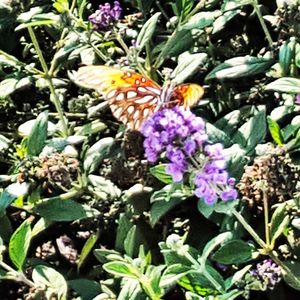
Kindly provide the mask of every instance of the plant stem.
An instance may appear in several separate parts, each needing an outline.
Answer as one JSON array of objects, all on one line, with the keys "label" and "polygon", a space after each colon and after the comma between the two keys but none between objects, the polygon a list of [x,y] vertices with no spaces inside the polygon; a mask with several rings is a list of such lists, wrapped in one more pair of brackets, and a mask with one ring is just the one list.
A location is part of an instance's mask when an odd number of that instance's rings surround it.
[{"label": "plant stem", "polygon": [[[52,77],[54,71],[57,64],[57,61],[56,54],[61,47],[57,47],[56,52],[52,60],[50,65],[49,72],[50,77]],[[62,32],[58,42],[55,44],[61,44],[65,37],[68,32],[68,28],[66,27],[65,27]],[[75,8],[77,0],[73,0],[71,6],[70,11],[69,9],[69,14],[73,14],[72,13]]]},{"label": "plant stem", "polygon": [[240,213],[235,210],[233,207],[232,212],[239,221],[248,232],[255,240],[265,251],[266,255],[267,255],[278,265],[286,272],[287,276],[291,278],[292,280],[300,283],[299,279],[295,276],[288,266],[283,263],[278,257],[276,252],[275,251],[270,249],[269,245],[268,245],[262,240],[260,238],[252,228],[246,221]]},{"label": "plant stem", "polygon": [[44,72],[45,79],[48,81],[50,92],[53,97],[53,102],[59,115],[59,118],[62,125],[62,131],[64,135],[64,136],[68,136],[68,127],[64,117],[63,111],[59,100],[55,90],[51,76],[49,75],[49,71],[47,65],[40,48],[34,32],[31,26],[28,27],[29,34],[30,36],[38,56]]},{"label": "plant stem", "polygon": [[160,2],[161,1],[157,0],[155,2],[158,8],[164,17],[167,21],[168,23],[170,20],[170,19],[164,9],[160,3]]},{"label": "plant stem", "polygon": [[11,55],[0,49],[0,55],[1,55],[5,56],[8,60],[12,60],[13,61],[20,66],[26,69],[26,68],[31,70],[35,73],[40,75],[44,75],[44,73],[43,72],[39,70],[34,67],[30,66],[29,68],[27,64],[20,61],[15,57]]},{"label": "plant stem", "polygon": [[28,279],[27,279],[23,272],[19,272],[15,270],[8,265],[2,261],[0,261],[0,266],[5,270],[9,272],[13,275],[15,280],[21,282],[22,282],[31,287],[35,287],[35,283]]},{"label": "plant stem", "polygon": [[269,215],[268,202],[266,190],[264,187],[262,190],[263,194],[263,198],[264,212],[265,230],[266,243],[269,248],[270,246],[270,234],[269,219]]},{"label": "plant stem", "polygon": [[273,46],[273,42],[270,34],[264,20],[259,7],[258,6],[257,0],[252,0],[252,6],[253,6],[258,18],[264,32],[267,40],[269,44],[270,48],[271,47]]},{"label": "plant stem", "polygon": [[187,252],[183,255],[197,268],[195,269],[201,269],[203,274],[211,283],[215,288],[218,291],[222,294],[225,292],[223,288],[211,275],[206,269],[206,268],[204,264],[200,264],[196,259],[194,259],[191,254]]},{"label": "plant stem", "polygon": [[58,196],[47,198],[45,198],[41,199],[41,202],[52,201],[50,200],[55,200],[59,199],[60,200],[64,200],[73,199],[78,197],[84,193],[83,190],[72,190],[70,191],[65,193]]},{"label": "plant stem", "polygon": [[127,56],[129,55],[130,51],[126,44],[119,33],[117,32],[115,32],[115,37],[118,42],[122,47],[124,51],[125,51]]},{"label": "plant stem", "polygon": [[285,271],[286,275],[286,277],[289,277],[292,282],[297,282],[297,285],[300,286],[300,282],[299,277],[295,276],[294,274],[287,265],[282,262],[277,256],[276,252],[275,251],[271,251],[268,255],[273,261]]},{"label": "plant stem", "polygon": [[185,20],[187,20],[192,16],[202,9],[202,7],[204,7],[206,3],[207,0],[202,0],[198,2],[198,3],[192,11],[186,16]]},{"label": "plant stem", "polygon": [[233,215],[235,216],[245,229],[254,239],[263,249],[268,249],[268,247],[266,243],[260,238],[254,230],[247,222],[241,214],[234,208],[232,210]]}]

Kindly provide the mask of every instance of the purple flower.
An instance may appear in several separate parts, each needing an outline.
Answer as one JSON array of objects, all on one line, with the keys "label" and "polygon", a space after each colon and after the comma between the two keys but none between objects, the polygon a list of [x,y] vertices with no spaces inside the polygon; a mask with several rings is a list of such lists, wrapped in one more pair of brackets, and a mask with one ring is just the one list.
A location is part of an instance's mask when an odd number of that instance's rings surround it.
[{"label": "purple flower", "polygon": [[230,189],[223,191],[220,195],[220,196],[223,201],[233,200],[237,198],[238,194],[237,195],[237,190],[235,189]]},{"label": "purple flower", "polygon": [[209,205],[213,205],[220,198],[224,201],[237,198],[237,192],[234,188],[235,180],[229,176],[226,170],[226,164],[225,157],[223,153],[223,145],[219,143],[211,145],[207,143],[208,137],[205,131],[205,124],[202,118],[196,116],[190,111],[185,110],[183,107],[175,107],[160,110],[153,114],[150,118],[146,120],[142,126],[141,131],[145,138],[144,142],[145,154],[148,160],[154,164],[163,152],[167,160],[166,173],[172,176],[173,182],[180,182],[184,180],[186,174],[193,176],[195,187],[194,194]]},{"label": "purple flower", "polygon": [[172,176],[174,182],[181,182],[183,178],[183,174],[184,170],[182,170],[181,165],[174,163],[169,163],[166,167],[166,173]]},{"label": "purple flower", "polygon": [[96,12],[89,16],[89,20],[93,25],[93,29],[97,31],[101,30],[105,30],[109,28],[113,23],[119,19],[121,15],[122,9],[119,2],[118,1],[114,1],[114,5],[113,7],[108,3],[103,4],[105,5],[99,5],[99,9]]},{"label": "purple flower", "polygon": [[193,153],[194,155],[194,153],[196,149],[196,144],[195,140],[187,140],[184,144],[183,149],[184,147],[184,152],[188,154],[190,157]]},{"label": "purple flower", "polygon": [[204,200],[208,205],[214,204],[217,200],[217,195],[224,201],[233,200],[238,198],[238,194],[235,188],[234,190],[235,178],[229,178],[228,173],[225,169],[226,167],[226,163],[225,158],[222,152],[223,148],[223,145],[218,143],[218,144],[209,145],[205,145],[204,150],[205,155],[206,153],[206,162],[203,166],[201,170],[198,170],[195,177],[194,182],[196,186],[195,195],[200,198]]},{"label": "purple flower", "polygon": [[119,2],[118,1],[114,1],[114,7],[111,9],[110,14],[114,19],[114,20],[118,20],[119,19],[121,15],[122,9]]},{"label": "purple flower", "polygon": [[280,282],[282,273],[281,268],[270,259],[266,259],[262,262],[257,264],[255,269],[251,269],[250,273],[252,276],[260,281],[264,290],[269,289],[274,289],[275,286]]},{"label": "purple flower", "polygon": [[[151,162],[155,162],[159,155],[164,152],[166,153],[166,158],[171,162],[167,166],[166,170],[168,174],[172,175],[173,180],[176,182],[182,181],[184,173],[187,172],[189,156],[193,155],[199,146],[203,144],[207,140],[207,136],[205,132],[205,125],[203,120],[189,111],[185,111],[183,107],[175,107],[173,108],[160,110],[153,114],[142,126],[141,132],[145,137],[144,145],[146,158]],[[201,142],[199,143],[200,138]]]},{"label": "purple flower", "polygon": [[295,100],[295,102],[296,104],[300,104],[300,94],[297,94]]}]

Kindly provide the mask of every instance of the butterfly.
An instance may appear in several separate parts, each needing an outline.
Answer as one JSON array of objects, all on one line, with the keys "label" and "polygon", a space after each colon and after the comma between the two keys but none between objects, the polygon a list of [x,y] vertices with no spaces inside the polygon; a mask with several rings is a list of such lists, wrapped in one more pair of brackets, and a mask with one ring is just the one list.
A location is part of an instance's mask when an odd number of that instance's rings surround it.
[{"label": "butterfly", "polygon": [[204,90],[200,85],[194,84],[181,84],[177,86],[170,84],[162,87],[152,80],[136,72],[124,70],[107,66],[100,65],[96,66],[85,66],[79,68],[75,77],[75,82],[83,87],[93,89],[100,93],[108,103],[114,117],[122,122],[131,130],[139,130],[144,121],[152,114],[163,107],[172,107],[180,105],[189,108],[195,104],[204,95]]}]

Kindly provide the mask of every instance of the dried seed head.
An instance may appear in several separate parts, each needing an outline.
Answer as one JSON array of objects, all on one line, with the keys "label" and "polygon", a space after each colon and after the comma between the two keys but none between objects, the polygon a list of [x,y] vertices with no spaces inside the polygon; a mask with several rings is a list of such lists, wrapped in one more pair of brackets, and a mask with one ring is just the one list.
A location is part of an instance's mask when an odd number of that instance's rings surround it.
[{"label": "dried seed head", "polygon": [[255,208],[259,211],[261,211],[263,206],[263,191],[265,191],[269,205],[280,202],[283,202],[292,198],[294,193],[298,190],[297,184],[299,180],[299,168],[294,165],[290,157],[283,148],[270,146],[264,155],[259,156],[255,158],[252,166],[247,166],[240,182],[238,185],[239,192],[242,194],[242,198],[251,208]]},{"label": "dried seed head", "polygon": [[59,186],[59,187],[70,188],[72,181],[76,180],[79,170],[79,163],[77,159],[73,158],[61,153],[52,153],[54,154],[47,155],[40,158],[40,167],[36,168],[35,176],[39,179],[44,181],[47,188],[51,188]]}]

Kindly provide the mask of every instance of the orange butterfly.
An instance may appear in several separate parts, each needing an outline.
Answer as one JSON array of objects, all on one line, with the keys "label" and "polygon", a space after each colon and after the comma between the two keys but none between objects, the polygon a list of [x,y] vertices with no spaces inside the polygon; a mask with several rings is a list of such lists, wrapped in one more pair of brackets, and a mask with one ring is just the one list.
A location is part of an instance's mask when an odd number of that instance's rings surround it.
[{"label": "orange butterfly", "polygon": [[203,96],[204,92],[203,88],[196,84],[183,84],[173,87],[172,85],[161,87],[155,82],[150,79],[145,77],[138,73],[131,71],[126,71],[111,67],[99,65],[101,66],[85,66],[79,68],[75,78],[75,82],[84,87],[94,89],[102,95],[109,105],[115,118],[121,121],[131,130],[139,130],[144,120],[162,107],[171,107],[181,105],[187,108],[192,106]]}]

